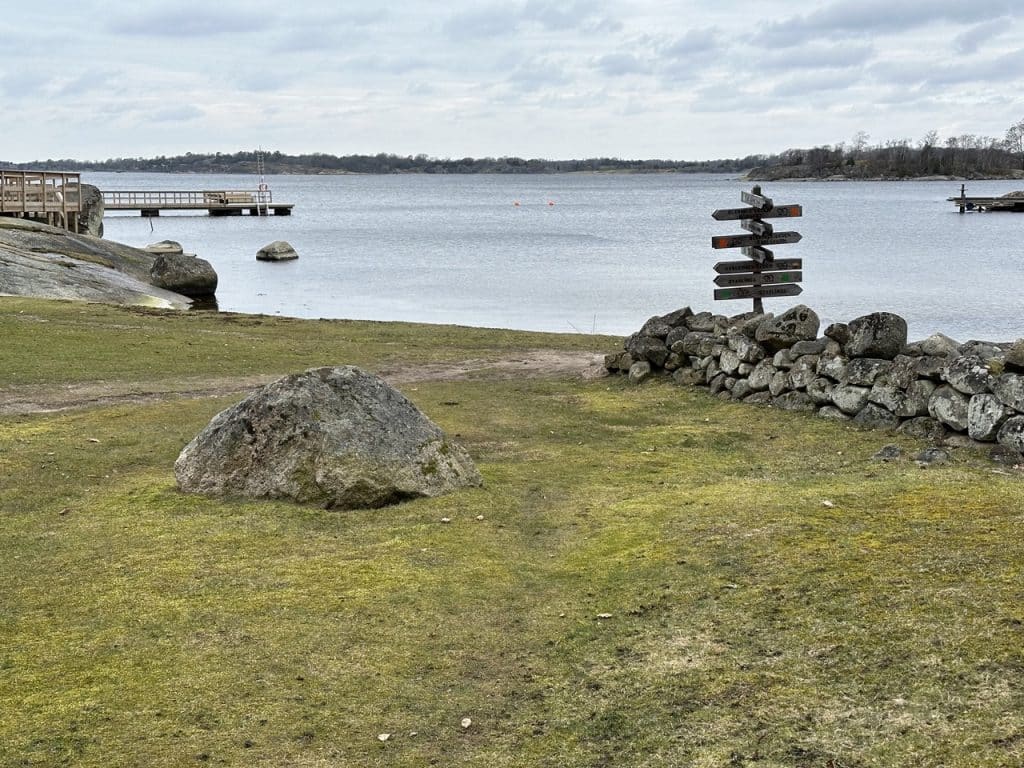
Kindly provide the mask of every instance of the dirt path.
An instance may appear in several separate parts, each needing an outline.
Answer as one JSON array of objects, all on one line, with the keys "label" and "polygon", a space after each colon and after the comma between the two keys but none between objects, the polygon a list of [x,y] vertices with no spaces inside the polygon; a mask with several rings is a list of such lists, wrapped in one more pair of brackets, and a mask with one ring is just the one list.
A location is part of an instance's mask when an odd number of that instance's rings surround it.
[{"label": "dirt path", "polygon": [[[279,375],[254,375],[233,377],[186,377],[145,382],[97,381],[48,388],[36,385],[0,389],[0,416],[48,413],[106,405],[151,403],[177,398],[201,398],[245,394],[276,379]],[[502,380],[514,378],[568,378],[593,379],[603,375],[603,356],[595,353],[558,351],[538,349],[525,351],[507,360],[474,359],[442,364],[426,364],[384,368],[376,373],[393,385],[424,381]]]}]

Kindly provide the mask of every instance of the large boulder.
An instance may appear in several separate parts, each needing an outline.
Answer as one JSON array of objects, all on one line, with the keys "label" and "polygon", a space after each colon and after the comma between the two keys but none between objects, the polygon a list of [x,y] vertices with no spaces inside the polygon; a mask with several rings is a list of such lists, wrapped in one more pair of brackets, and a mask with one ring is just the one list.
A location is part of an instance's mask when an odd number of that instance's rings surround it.
[{"label": "large boulder", "polygon": [[375,508],[419,497],[431,497],[465,486],[480,486],[481,477],[465,451],[451,441],[405,397],[382,380],[353,366],[319,368],[286,377],[258,390],[238,404],[218,414],[183,450],[174,465],[178,486],[183,491],[230,497],[284,499],[336,509]]},{"label": "large boulder", "polygon": [[994,441],[1000,429],[1007,419],[1016,414],[1013,410],[1002,404],[996,396],[986,393],[974,395],[969,401],[968,410],[968,434],[973,440],[982,441]]},{"label": "large boulder", "polygon": [[777,317],[766,317],[758,326],[754,338],[767,349],[773,352],[790,347],[798,341],[816,339],[820,325],[820,320],[817,314],[810,308],[804,305],[798,305]]},{"label": "large boulder", "polygon": [[102,238],[104,234],[104,227],[103,223],[105,208],[102,192],[95,185],[85,184],[79,184],[80,210],[78,218],[77,233]]},{"label": "large boulder", "polygon": [[192,254],[176,253],[164,253],[156,257],[150,271],[152,282],[155,286],[190,297],[206,297],[215,295],[218,282],[217,273],[209,262]]},{"label": "large boulder", "polygon": [[991,375],[989,367],[979,358],[973,355],[962,355],[952,359],[942,374],[943,379],[953,387],[964,394],[973,395],[985,392],[989,389],[991,381]]},{"label": "large boulder", "polygon": [[625,349],[635,361],[648,361],[656,367],[663,367],[670,353],[663,340],[657,337],[636,333],[627,338],[625,342]]},{"label": "large boulder", "polygon": [[899,354],[907,343],[907,323],[901,316],[885,312],[877,312],[857,318],[849,323],[849,340],[844,343],[843,350],[848,357],[871,357],[891,360]]},{"label": "large boulder", "polygon": [[852,415],[856,414],[867,405],[871,389],[854,385],[844,384],[835,387],[832,391],[831,397],[833,404],[846,414]]},{"label": "large boulder", "polygon": [[288,242],[284,241],[275,241],[260,249],[256,255],[256,259],[262,261],[285,261],[298,259],[298,254]]},{"label": "large boulder", "polygon": [[669,333],[673,330],[673,326],[661,316],[656,316],[648,319],[639,332],[641,335],[655,337],[664,341]]},{"label": "large boulder", "polygon": [[929,399],[928,410],[930,416],[958,432],[966,432],[968,428],[968,411],[969,401],[967,397],[949,385],[943,385],[935,390]]}]

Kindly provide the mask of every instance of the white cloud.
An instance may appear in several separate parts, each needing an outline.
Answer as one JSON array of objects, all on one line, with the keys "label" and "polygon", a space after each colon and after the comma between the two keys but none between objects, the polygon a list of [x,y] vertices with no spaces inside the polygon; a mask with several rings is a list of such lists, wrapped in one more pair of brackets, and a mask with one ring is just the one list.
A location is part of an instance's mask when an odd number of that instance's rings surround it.
[{"label": "white cloud", "polygon": [[843,141],[862,128],[880,140],[898,135],[922,136],[928,129],[998,135],[1024,115],[1024,6],[1005,0],[980,5],[946,0],[828,0],[805,11],[727,0],[711,5],[693,0],[509,0],[501,2],[402,0],[308,0],[287,9],[275,0],[222,0],[218,2],[139,0],[128,6],[114,0],[81,0],[63,8],[9,2],[0,26],[19,49],[18,63],[0,62],[0,96],[34,119],[5,127],[2,155],[16,160],[234,150],[274,142],[281,151],[383,152],[465,155],[721,157]]}]

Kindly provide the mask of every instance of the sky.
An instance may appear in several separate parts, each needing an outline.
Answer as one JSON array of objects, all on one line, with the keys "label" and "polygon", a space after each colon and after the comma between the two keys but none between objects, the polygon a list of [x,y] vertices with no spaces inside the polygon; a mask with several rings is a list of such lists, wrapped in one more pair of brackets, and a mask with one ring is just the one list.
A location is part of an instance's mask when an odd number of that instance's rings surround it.
[{"label": "sky", "polygon": [[859,131],[869,135],[871,144],[906,139],[915,142],[934,129],[943,138],[968,134],[1002,138],[1011,124],[1024,120],[1024,4],[1011,0],[871,0],[816,2],[617,0],[390,1],[308,0],[178,0],[174,2],[87,0],[37,4],[22,0],[1,0],[0,102],[4,112],[0,159],[16,163],[56,157],[83,160],[264,149],[288,153],[377,154],[468,157],[717,159],[850,142]]}]

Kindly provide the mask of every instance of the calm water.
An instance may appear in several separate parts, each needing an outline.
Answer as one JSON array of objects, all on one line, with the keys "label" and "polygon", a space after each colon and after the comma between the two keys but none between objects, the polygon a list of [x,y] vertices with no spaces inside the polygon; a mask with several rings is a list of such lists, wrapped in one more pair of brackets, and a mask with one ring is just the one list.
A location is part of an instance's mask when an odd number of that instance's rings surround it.
[{"label": "calm water", "polygon": [[[167,215],[151,220],[128,214],[106,216],[106,236],[138,247],[168,238],[212,262],[220,276],[219,307],[225,310],[295,316],[416,321],[565,332],[631,333],[648,317],[687,305],[732,314],[749,309],[750,301],[713,302],[713,263],[740,254],[710,249],[711,235],[740,232],[736,222],[714,222],[713,209],[740,207],[739,193],[751,184],[725,175],[650,175],[456,176],[280,176],[267,179],[276,200],[297,204],[292,217],[210,217],[206,215]],[[804,259],[804,293],[798,298],[765,300],[766,310],[778,312],[800,301],[814,307],[826,324],[882,309],[907,317],[914,339],[939,330],[956,338],[1012,339],[1024,336],[1022,285],[1024,274],[1024,214],[959,214],[945,198],[959,192],[959,182],[770,183],[763,190],[778,203],[802,203],[804,218],[777,221],[776,230],[795,229],[805,236],[799,244],[775,246],[776,256]],[[239,176],[90,173],[83,179],[105,189],[253,189],[256,179]],[[291,242],[301,257],[285,264],[256,262],[255,252],[278,238]],[[1022,186],[1020,182],[971,182],[968,194],[1002,194]]]}]

